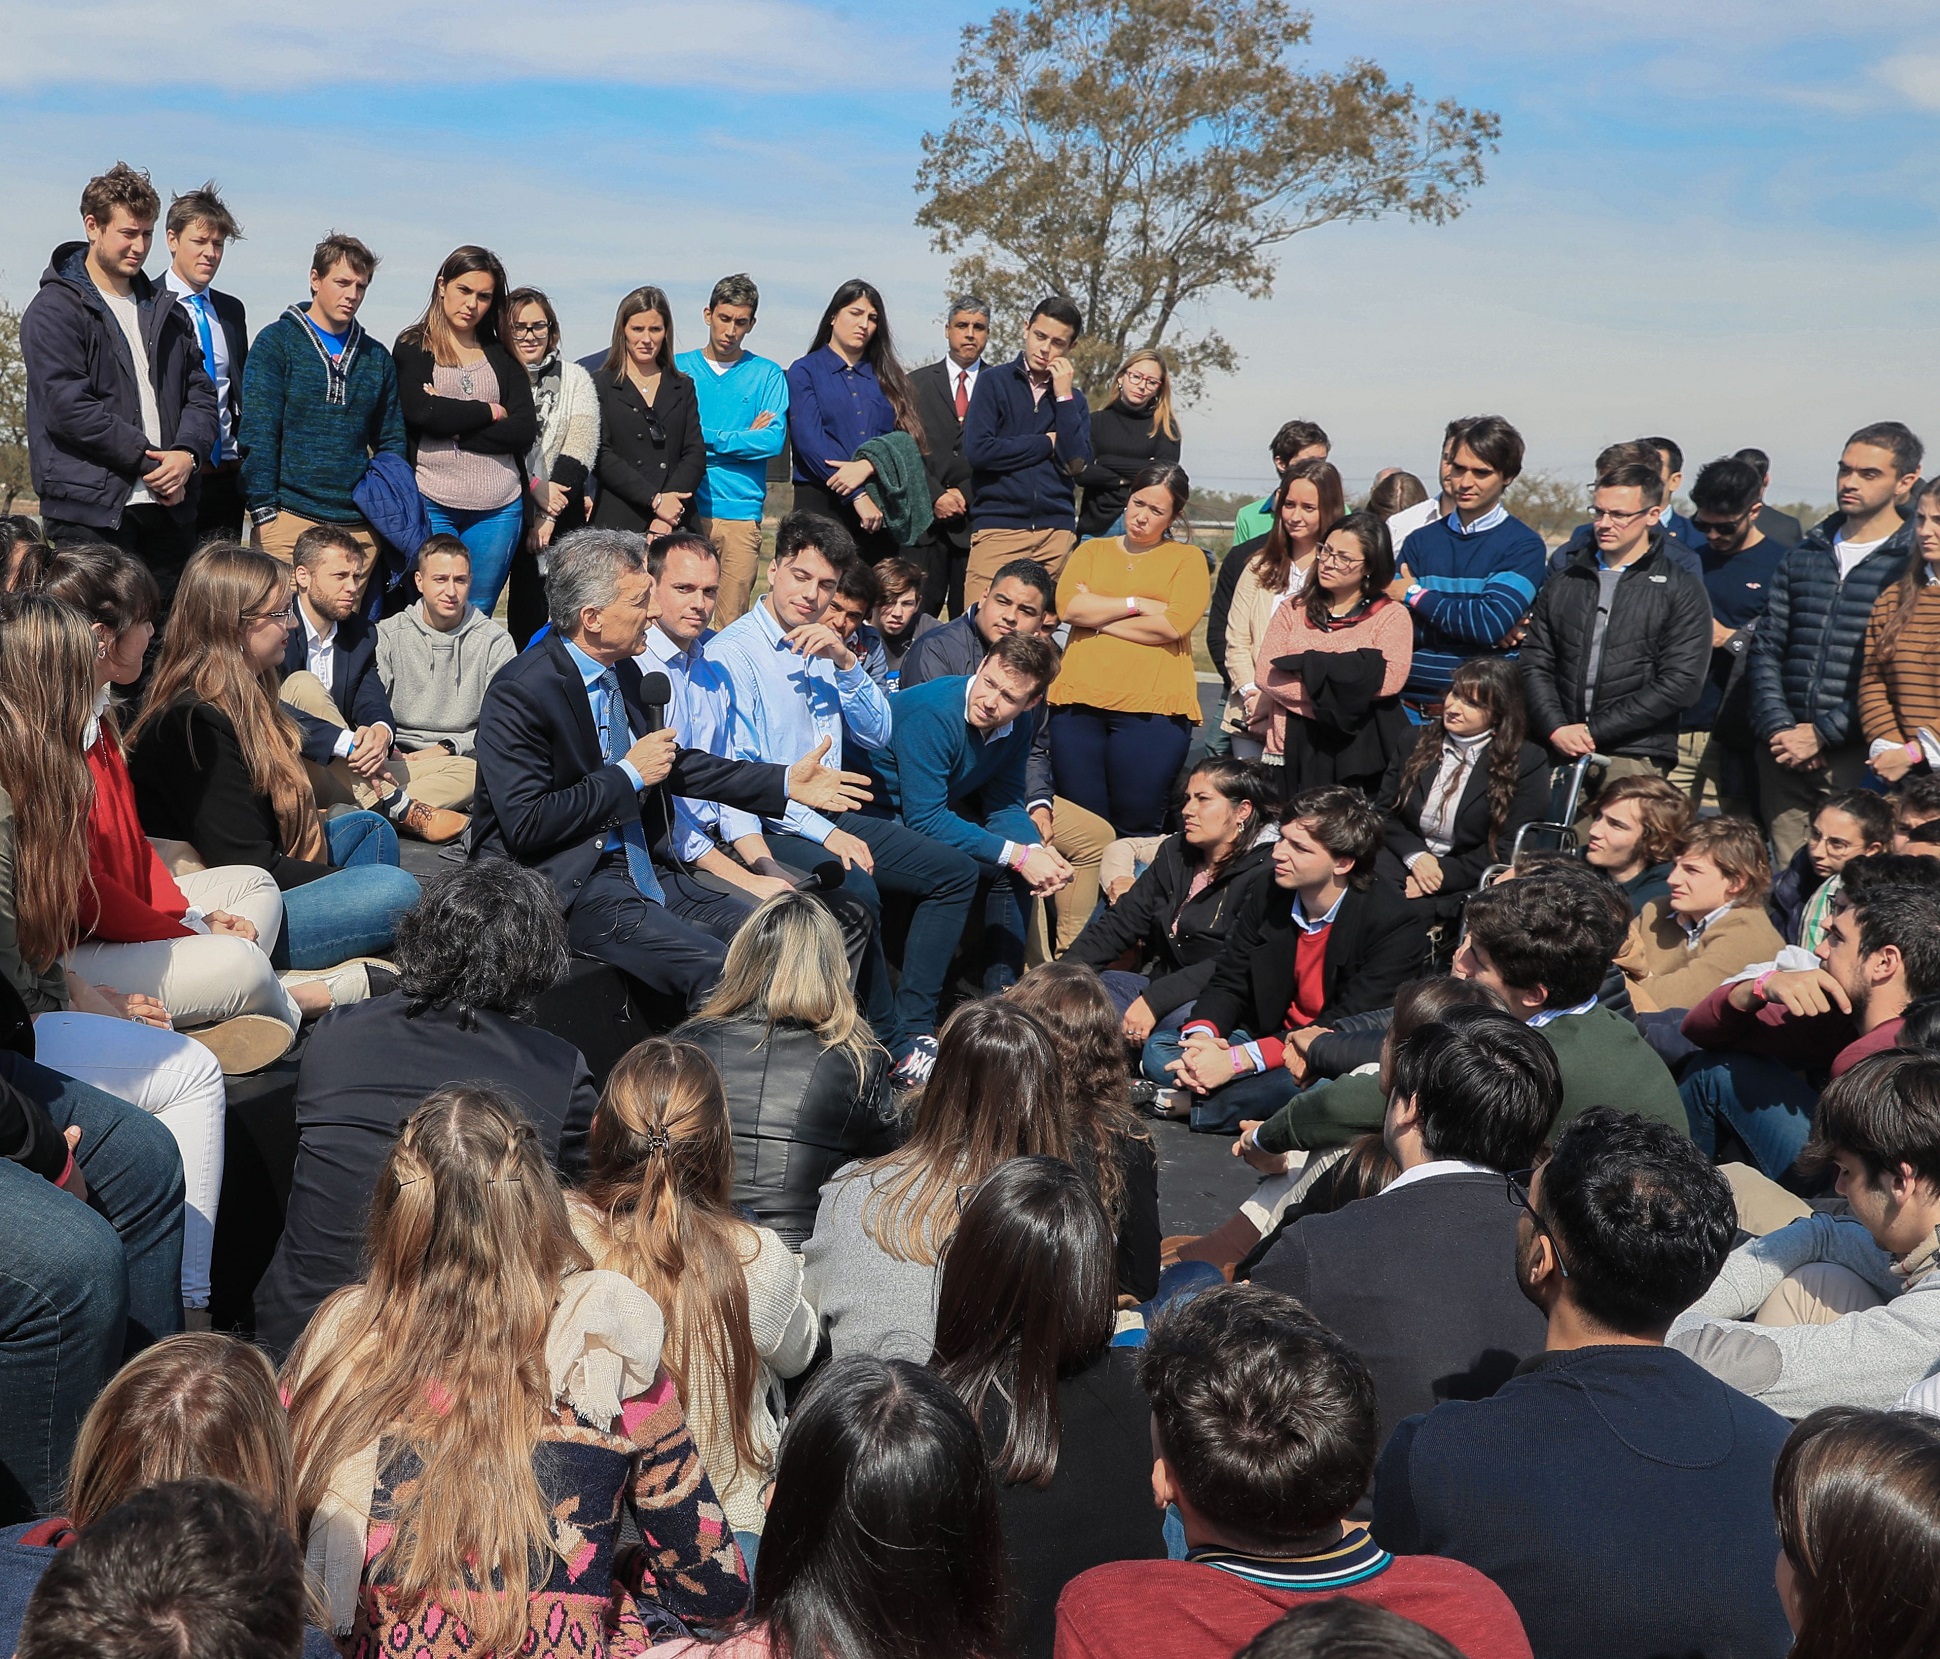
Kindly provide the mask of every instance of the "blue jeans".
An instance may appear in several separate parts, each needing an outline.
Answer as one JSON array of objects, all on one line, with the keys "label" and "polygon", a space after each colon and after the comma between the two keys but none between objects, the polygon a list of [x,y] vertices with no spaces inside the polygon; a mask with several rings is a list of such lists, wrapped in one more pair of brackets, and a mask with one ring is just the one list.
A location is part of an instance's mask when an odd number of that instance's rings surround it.
[{"label": "blue jeans", "polygon": [[87,1205],[15,1162],[0,1159],[0,1399],[0,1525],[51,1512],[57,1502],[78,1429],[94,1398],[126,1357],[180,1328],[180,1282],[185,1192],[180,1154],[168,1129],[140,1108],[6,1051],[0,1054],[0,1075],[46,1110],[56,1129],[82,1129],[76,1157],[91,1194]]},{"label": "blue jeans", "polygon": [[1048,735],[1056,792],[1110,822],[1121,837],[1162,834],[1174,782],[1190,748],[1192,725],[1185,717],[1106,710],[1084,705],[1064,705],[1051,715]]},{"label": "blue jeans", "polygon": [[[1263,1072],[1247,1073],[1193,1101],[1189,1127],[1198,1133],[1235,1134],[1241,1120],[1269,1118],[1300,1090],[1296,1080],[1282,1066]],[[1142,1062],[1146,1075],[1169,1086],[1175,1082],[1163,1067],[1178,1058],[1184,1046],[1178,1028],[1167,1025],[1155,1030],[1143,1051]],[[1226,1039],[1234,1045],[1250,1039],[1245,1032],[1234,1032]],[[1185,1011],[1176,1011],[1182,1025],[1190,1016],[1190,1004]]]},{"label": "blue jeans", "polygon": [[1206,1261],[1182,1261],[1163,1269],[1155,1296],[1137,1307],[1145,1326],[1117,1333],[1110,1344],[1115,1347],[1140,1347],[1144,1345],[1152,1322],[1167,1308],[1189,1300],[1202,1291],[1224,1285],[1227,1281],[1220,1268]]},{"label": "blue jeans", "polygon": [[486,510],[454,510],[426,498],[424,503],[433,532],[459,535],[471,553],[470,602],[490,617],[508,578],[523,526],[523,500],[519,497],[503,508]]},{"label": "blue jeans", "polygon": [[1809,1138],[1817,1093],[1801,1075],[1765,1056],[1735,1051],[1713,1052],[1686,1070],[1678,1084],[1694,1143],[1709,1156],[1716,1156],[1719,1125],[1727,1126],[1747,1147],[1761,1172],[1775,1180],[1785,1176]]},{"label": "blue jeans", "polygon": [[1016,983],[1023,973],[1026,951],[1026,918],[1033,899],[1023,879],[1011,871],[979,860],[984,898],[983,973],[981,986],[986,995],[1001,993]]},{"label": "blue jeans", "polygon": [[397,833],[378,812],[354,811],[329,819],[324,828],[333,872],[284,892],[284,927],[271,961],[277,966],[303,970],[324,969],[358,956],[380,953],[393,943],[398,920],[418,903],[418,879],[401,869]]}]

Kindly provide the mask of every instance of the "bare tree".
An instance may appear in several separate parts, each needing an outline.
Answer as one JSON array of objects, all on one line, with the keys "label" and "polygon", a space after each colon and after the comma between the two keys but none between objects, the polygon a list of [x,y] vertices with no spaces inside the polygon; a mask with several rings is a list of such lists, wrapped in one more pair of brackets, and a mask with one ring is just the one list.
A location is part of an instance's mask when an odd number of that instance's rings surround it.
[{"label": "bare tree", "polygon": [[952,285],[986,295],[1009,320],[1049,292],[1070,293],[1084,309],[1088,333],[1077,354],[1081,385],[1098,390],[1131,348],[1165,346],[1184,395],[1195,396],[1209,375],[1233,371],[1238,354],[1213,328],[1187,326],[1191,307],[1224,288],[1258,300],[1272,294],[1278,245],[1318,225],[1398,214],[1438,224],[1460,214],[1499,135],[1499,117],[1445,99],[1430,105],[1365,59],[1327,73],[1293,67],[1288,55],[1311,38],[1311,17],[1279,0],[1039,0],[964,29],[951,95],[956,116],[944,132],[925,135],[916,188],[927,196],[916,217],[940,252],[953,253]]},{"label": "bare tree", "polygon": [[12,513],[14,499],[31,487],[26,409],[27,375],[20,347],[20,314],[11,304],[0,298],[0,513]]}]

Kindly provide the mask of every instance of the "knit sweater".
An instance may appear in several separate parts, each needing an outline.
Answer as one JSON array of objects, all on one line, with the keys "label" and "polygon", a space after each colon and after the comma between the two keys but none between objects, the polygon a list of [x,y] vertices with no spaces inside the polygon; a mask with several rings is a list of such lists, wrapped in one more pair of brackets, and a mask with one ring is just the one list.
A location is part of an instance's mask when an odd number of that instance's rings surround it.
[{"label": "knit sweater", "polygon": [[1006,842],[1037,846],[1042,838],[1027,810],[1029,760],[1043,708],[1026,711],[1000,733],[981,733],[970,728],[965,711],[969,678],[949,675],[898,693],[892,701],[893,730],[890,743],[873,754],[888,791],[888,803],[911,829],[993,865],[1000,861]]},{"label": "knit sweater", "polygon": [[377,629],[376,665],[397,719],[396,741],[408,750],[450,741],[460,754],[472,754],[484,695],[495,674],[518,655],[516,645],[503,627],[469,605],[455,630],[443,633],[424,622],[421,603],[381,621]]},{"label": "knit sweater", "polygon": [[1940,583],[1923,581],[1917,593],[1913,612],[1899,634],[1891,660],[1881,661],[1881,640],[1888,621],[1899,607],[1900,591],[1897,582],[1883,590],[1874,604],[1867,628],[1857,693],[1862,732],[1869,744],[1882,741],[1902,744],[1912,741],[1922,725],[1940,734],[1940,615]]},{"label": "knit sweater", "polygon": [[1231,592],[1225,619],[1224,647],[1220,667],[1230,689],[1221,729],[1230,732],[1248,731],[1250,724],[1244,714],[1244,691],[1259,686],[1261,670],[1270,668],[1270,662],[1262,662],[1261,648],[1269,628],[1279,611],[1296,602],[1310,572],[1296,568],[1279,592],[1269,591],[1259,580],[1256,557],[1247,559]]},{"label": "knit sweater", "polygon": [[[899,1171],[893,1164],[867,1174],[859,1162],[842,1168],[823,1188],[812,1235],[803,1246],[804,1288],[834,1357],[857,1354],[927,1363],[933,1349],[940,1265],[902,1260],[884,1251],[864,1226],[865,1207],[872,1193],[888,1185]],[[948,1238],[933,1241],[940,1248]],[[885,1211],[883,1223],[894,1219]]]},{"label": "knit sweater", "polygon": [[251,514],[261,517],[286,508],[302,518],[350,525],[362,519],[351,495],[376,451],[405,455],[406,437],[394,363],[388,350],[353,322],[340,356],[326,354],[300,304],[292,306],[255,337],[245,364],[240,432],[242,492]]},{"label": "knit sweater", "polygon": [[1692,1008],[1715,989],[1750,965],[1774,960],[1785,943],[1758,903],[1736,906],[1705,926],[1695,945],[1690,942],[1667,897],[1651,900],[1634,920],[1616,963],[1630,982],[1631,1005],[1640,1013]]},{"label": "knit sweater", "polygon": [[1446,694],[1455,667],[1468,658],[1487,655],[1514,656],[1501,643],[1530,608],[1545,577],[1548,553],[1540,535],[1513,515],[1488,530],[1468,535],[1458,533],[1443,517],[1410,534],[1397,554],[1397,563],[1405,566],[1420,589],[1408,602],[1415,619],[1415,648],[1407,688],[1409,695],[1436,700]]}]

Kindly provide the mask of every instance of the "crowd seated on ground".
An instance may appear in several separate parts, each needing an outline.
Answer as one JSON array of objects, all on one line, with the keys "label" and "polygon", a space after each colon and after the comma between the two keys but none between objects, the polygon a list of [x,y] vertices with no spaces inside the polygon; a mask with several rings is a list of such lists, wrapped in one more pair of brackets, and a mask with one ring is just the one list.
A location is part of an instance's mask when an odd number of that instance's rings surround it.
[{"label": "crowd seated on ground", "polygon": [[[171,283],[140,273],[160,199],[125,166],[96,179],[21,328],[40,519],[6,524],[0,635],[0,1639],[26,1657],[718,1654],[734,1659],[1441,1655],[1640,1659],[1693,1647],[1754,1659],[1927,1655],[1940,1635],[1940,991],[1940,702],[1929,645],[1940,504],[1904,425],[1862,426],[1839,455],[1840,510],[1784,545],[1757,451],[1706,463],[1680,516],[1681,451],[1665,437],[1605,449],[1590,524],[1554,553],[1512,510],[1524,437],[1496,414],[1449,422],[1432,484],[1396,472],[1351,493],[1313,422],[1287,421],[1214,580],[1163,363],[1134,352],[1094,426],[1071,353],[1086,319],[1061,295],[1029,314],[1014,361],[985,364],[989,303],[953,298],[946,361],[905,374],[878,289],[845,282],[790,371],[741,350],[758,298],[745,274],[716,285],[704,351],[675,359],[667,294],[630,293],[596,379],[564,371],[557,316],[481,247],[457,248],[395,356],[355,322],[378,262],[354,237],[326,238],[299,304],[257,338],[180,252],[235,233],[212,187],[170,207]],[[1207,1234],[1165,1236],[1197,1130],[1247,1197]],[[763,567],[765,467],[789,434],[797,475]],[[1226,694],[1194,676],[1200,622]]]}]

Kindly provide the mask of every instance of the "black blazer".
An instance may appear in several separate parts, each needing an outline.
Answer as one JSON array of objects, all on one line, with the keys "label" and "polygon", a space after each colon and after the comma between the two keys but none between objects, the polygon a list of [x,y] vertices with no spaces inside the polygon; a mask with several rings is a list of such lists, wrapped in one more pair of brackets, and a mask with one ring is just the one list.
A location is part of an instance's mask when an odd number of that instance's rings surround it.
[{"label": "black blazer", "polygon": [[[1279,1036],[1294,995],[1296,948],[1300,932],[1290,916],[1294,894],[1269,880],[1263,882],[1228,933],[1210,982],[1198,999],[1193,1018],[1211,1023],[1222,1035],[1242,1028],[1257,1037]],[[1377,884],[1345,892],[1328,936],[1324,958],[1324,1003],[1317,1023],[1325,1026],[1346,1015],[1390,1006],[1398,986],[1421,971],[1426,949],[1425,922],[1393,888]]]},{"label": "black blazer", "polygon": [[[1525,740],[1519,754],[1517,783],[1506,821],[1499,832],[1494,853],[1489,848],[1488,754],[1471,769],[1458,802],[1450,851],[1440,861],[1443,873],[1441,895],[1471,892],[1491,862],[1506,861],[1518,829],[1547,815],[1551,797],[1551,764],[1544,748]],[[1385,808],[1386,849],[1405,868],[1406,858],[1427,849],[1419,825],[1436,772],[1432,766],[1413,786],[1406,801],[1395,803],[1411,750],[1396,755],[1381,786],[1380,799]]]},{"label": "black blazer", "polygon": [[280,829],[272,803],[255,789],[231,720],[217,708],[186,695],[157,717],[127,756],[142,828],[147,835],[190,842],[208,866],[252,865],[270,873],[280,889],[288,890],[331,872],[331,865],[288,856],[282,850]]},{"label": "black blazer", "polygon": [[[355,613],[338,624],[332,642],[332,697],[352,730],[380,722],[396,733],[396,718],[376,664],[376,626]],[[293,708],[288,710],[301,730],[303,758],[319,765],[328,764],[342,728]],[[308,668],[308,648],[304,622],[301,614],[287,641],[283,673],[287,675]]]},{"label": "black blazer", "polygon": [[[606,763],[581,674],[557,633],[551,633],[501,670],[485,693],[476,740],[478,778],[472,811],[471,856],[504,856],[538,869],[552,879],[563,909],[570,910],[579,889],[609,846],[624,814],[638,815],[650,844],[666,853],[675,795],[721,802],[767,818],[780,817],[788,801],[785,766],[725,760],[694,749],[679,749],[673,769],[662,783],[638,792],[619,766]],[[615,667],[630,730],[638,737],[663,726],[662,711],[640,703],[642,672],[629,658]]]},{"label": "black blazer", "polygon": [[279,1355],[287,1352],[325,1297],[362,1276],[365,1227],[376,1179],[403,1119],[424,1096],[454,1079],[485,1079],[509,1091],[537,1130],[548,1161],[570,1180],[581,1178],[597,1092],[581,1052],[562,1037],[483,1009],[467,1027],[449,1007],[410,1015],[403,994],[395,993],[325,1014],[304,1054],[296,1085],[297,1152],[283,1235],[254,1297],[258,1336]]},{"label": "black blazer", "polygon": [[[922,427],[929,447],[925,460],[933,499],[952,487],[962,492],[967,504],[971,499],[971,469],[962,451],[962,425],[955,412],[952,376],[955,365],[947,358],[915,369],[909,377]],[[967,552],[970,539],[970,516],[967,512],[954,519],[936,521],[932,533],[959,552]]]},{"label": "black blazer", "polygon": [[644,532],[653,520],[652,500],[660,492],[695,492],[705,475],[706,454],[693,384],[685,374],[673,369],[663,371],[652,406],[646,403],[623,369],[592,374],[600,409],[600,444],[594,469],[599,487],[591,523],[598,527]]},{"label": "black blazer", "polygon": [[1351,1203],[1332,1213],[1304,1217],[1289,1228],[1253,1272],[1253,1281],[1290,1294],[1367,1361],[1376,1386],[1381,1444],[1403,1418],[1430,1410],[1443,1399],[1484,1399],[1507,1381],[1522,1360],[1543,1350],[1547,1321],[1518,1289],[1515,1270],[1517,1212],[1498,1173],[1450,1173]]},{"label": "black blazer", "polygon": [[484,354],[497,379],[499,404],[506,410],[503,420],[493,420],[488,403],[474,399],[441,397],[427,391],[436,363],[427,347],[400,339],[392,347],[400,404],[406,427],[407,458],[415,468],[420,440],[426,436],[454,438],[462,450],[511,456],[519,465],[522,492],[524,487],[523,461],[539,434],[530,378],[525,368],[501,343],[485,341]]}]

